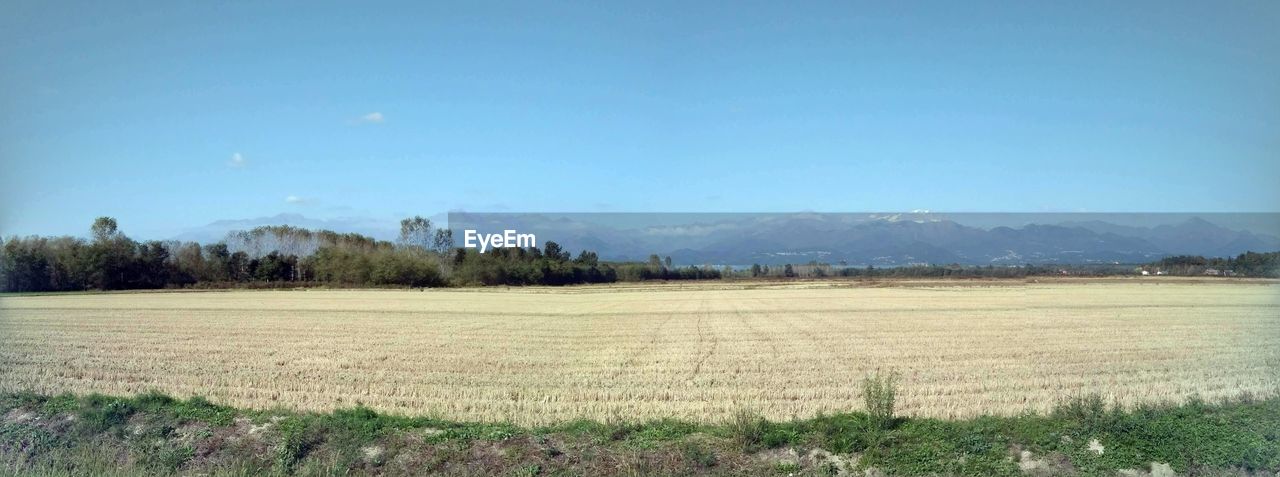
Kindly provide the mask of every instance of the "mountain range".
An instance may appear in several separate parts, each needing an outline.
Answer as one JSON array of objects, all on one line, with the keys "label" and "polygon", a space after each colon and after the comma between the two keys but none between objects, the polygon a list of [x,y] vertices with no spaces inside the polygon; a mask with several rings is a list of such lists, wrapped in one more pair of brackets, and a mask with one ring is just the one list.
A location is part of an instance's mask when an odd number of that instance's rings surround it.
[{"label": "mountain range", "polygon": [[450,216],[457,235],[461,226],[487,232],[510,228],[537,233],[540,241],[553,240],[570,250],[593,250],[606,260],[644,260],[652,253],[672,257],[674,263],[727,265],[805,263],[812,261],[853,265],[897,266],[917,263],[987,265],[1035,263],[1141,263],[1172,255],[1233,256],[1246,251],[1280,251],[1280,237],[1226,228],[1198,217],[1152,227],[1125,225],[1096,220],[986,227],[963,225],[964,215],[920,214],[837,214],[803,213],[797,214],[747,214],[686,223],[627,227],[588,225],[574,217],[552,217],[536,214],[468,214],[460,220]]}]

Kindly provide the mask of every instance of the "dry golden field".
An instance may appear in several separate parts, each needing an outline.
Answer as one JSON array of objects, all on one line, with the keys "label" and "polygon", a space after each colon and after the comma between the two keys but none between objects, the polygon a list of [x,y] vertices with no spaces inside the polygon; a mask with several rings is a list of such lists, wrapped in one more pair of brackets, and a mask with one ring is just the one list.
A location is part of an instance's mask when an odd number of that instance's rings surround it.
[{"label": "dry golden field", "polygon": [[0,296],[0,391],[135,393],[155,388],[178,396],[203,395],[216,402],[253,407],[285,406],[316,411],[362,403],[381,410],[465,420],[510,420],[527,425],[581,418],[638,420],[665,417],[717,422],[746,407],[776,419],[861,408],[859,379],[876,370],[897,370],[902,376],[898,412],[911,415],[949,417],[1043,411],[1067,395],[1093,391],[1123,403],[1177,401],[1196,394],[1210,400],[1250,392],[1262,397],[1280,393],[1280,285],[1273,283],[1196,283],[1174,280],[1105,280],[1096,282],[990,283],[983,286],[920,283],[889,287],[853,287],[846,284],[647,286],[407,291],[262,291]]}]

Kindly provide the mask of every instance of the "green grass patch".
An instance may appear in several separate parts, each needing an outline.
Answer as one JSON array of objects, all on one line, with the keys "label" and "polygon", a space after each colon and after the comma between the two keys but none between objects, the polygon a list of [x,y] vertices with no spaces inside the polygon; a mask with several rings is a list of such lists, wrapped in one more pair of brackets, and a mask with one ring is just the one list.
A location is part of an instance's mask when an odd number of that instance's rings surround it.
[{"label": "green grass patch", "polygon": [[[75,475],[103,468],[102,459],[115,460],[112,474],[232,473],[321,474],[361,475],[405,459],[432,468],[472,469],[484,455],[503,455],[485,465],[509,465],[500,473],[550,475],[584,473],[571,466],[609,455],[618,461],[644,465],[678,459],[681,473],[716,473],[726,469],[755,468],[765,474],[787,468],[820,475],[833,469],[802,468],[803,462],[765,462],[754,456],[762,451],[781,453],[821,448],[842,455],[859,454],[859,464],[895,475],[1020,475],[1016,452],[1023,449],[1080,475],[1114,475],[1118,469],[1147,469],[1152,462],[1168,463],[1179,473],[1242,471],[1260,474],[1280,472],[1280,398],[1119,409],[1092,395],[1066,401],[1050,414],[949,420],[895,417],[891,414],[842,413],[778,422],[744,411],[726,423],[708,424],[668,419],[637,423],[580,420],[529,429],[508,423],[472,423],[385,414],[363,406],[322,413],[238,410],[195,397],[184,400],[151,391],[137,396],[0,394],[0,469],[17,474]],[[218,438],[219,433],[247,432],[237,417],[249,418],[262,432],[249,441]],[[418,457],[395,458],[397,453],[421,453]],[[1100,453],[1089,447],[1094,441],[1106,450]]]}]

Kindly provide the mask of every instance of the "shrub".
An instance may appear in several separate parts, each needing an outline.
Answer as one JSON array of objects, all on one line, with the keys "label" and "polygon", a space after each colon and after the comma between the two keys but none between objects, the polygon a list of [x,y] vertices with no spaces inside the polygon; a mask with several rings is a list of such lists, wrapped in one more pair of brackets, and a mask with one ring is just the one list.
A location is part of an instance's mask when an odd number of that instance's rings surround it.
[{"label": "shrub", "polygon": [[759,448],[764,441],[764,437],[767,431],[768,423],[761,415],[749,410],[744,409],[737,412],[729,424],[730,432],[734,441],[744,451],[751,451]]},{"label": "shrub", "polygon": [[294,468],[310,449],[312,443],[306,438],[307,424],[303,419],[295,417],[283,419],[279,424],[279,441],[275,449],[275,464],[278,472],[284,474],[292,473]]},{"label": "shrub", "polygon": [[1088,394],[1088,395],[1070,397],[1057,405],[1053,412],[1054,416],[1076,424],[1085,433],[1097,432],[1103,430],[1110,423],[1105,400],[1098,394]]},{"label": "shrub", "polygon": [[894,423],[894,411],[896,395],[897,373],[892,372],[887,375],[875,374],[864,378],[862,385],[864,399],[869,417],[874,425],[882,429],[890,429]]},{"label": "shrub", "polygon": [[126,400],[120,399],[111,399],[96,395],[90,395],[86,400],[86,406],[80,413],[80,423],[84,430],[90,433],[95,433],[122,426],[136,410],[132,404]]}]

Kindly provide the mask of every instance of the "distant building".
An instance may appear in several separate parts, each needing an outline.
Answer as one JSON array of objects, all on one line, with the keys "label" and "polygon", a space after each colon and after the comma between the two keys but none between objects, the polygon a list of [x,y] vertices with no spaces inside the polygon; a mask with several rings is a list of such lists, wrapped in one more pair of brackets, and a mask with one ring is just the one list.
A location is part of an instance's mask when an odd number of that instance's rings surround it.
[{"label": "distant building", "polygon": [[1150,272],[1146,270],[1142,270],[1141,273],[1142,276],[1149,276],[1150,274]]},{"label": "distant building", "polygon": [[1203,274],[1205,275],[1212,276],[1216,276],[1220,275],[1220,271],[1217,269],[1212,268],[1208,268],[1204,270]]}]

